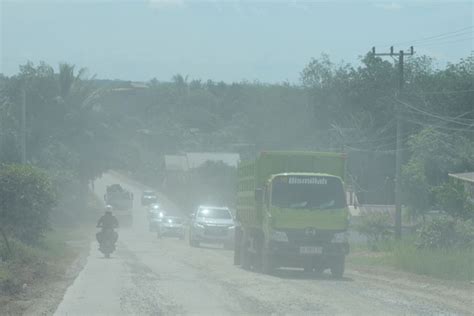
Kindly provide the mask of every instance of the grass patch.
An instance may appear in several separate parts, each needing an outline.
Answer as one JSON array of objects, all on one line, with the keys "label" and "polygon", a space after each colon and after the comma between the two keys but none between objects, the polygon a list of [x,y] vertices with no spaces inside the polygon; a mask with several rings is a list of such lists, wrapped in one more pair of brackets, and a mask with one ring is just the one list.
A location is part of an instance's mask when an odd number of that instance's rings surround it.
[{"label": "grass patch", "polygon": [[417,249],[413,244],[399,243],[394,249],[389,257],[394,267],[398,268],[405,271],[445,279],[463,281],[469,281],[474,280],[474,253],[473,249]]},{"label": "grass patch", "polygon": [[[61,229],[57,229],[48,232],[38,245],[34,247],[25,244],[15,239],[10,239],[11,254],[8,254],[5,246],[0,239],[0,257],[5,259],[0,262],[0,294],[9,295],[15,294],[21,291],[24,284],[29,285],[33,284],[37,280],[48,276],[53,277],[60,276],[76,257],[79,251],[78,246],[88,239],[86,238],[87,231],[81,230]],[[80,242],[75,245],[70,242]]]},{"label": "grass patch", "polygon": [[11,239],[10,242],[11,253],[7,252],[5,245],[0,243],[0,256],[5,259],[0,265],[0,293],[13,294],[21,291],[23,284],[29,284],[37,278],[43,276],[46,272],[46,258],[44,253],[39,249],[27,245],[17,240]]},{"label": "grass patch", "polygon": [[353,252],[348,258],[349,262],[356,265],[381,266],[389,266],[404,271],[437,278],[442,279],[462,281],[469,281],[474,280],[474,249],[417,249],[412,240],[405,240],[400,242],[392,241],[385,241],[380,243],[377,248],[379,252],[369,251],[367,247],[360,245],[353,247]]}]

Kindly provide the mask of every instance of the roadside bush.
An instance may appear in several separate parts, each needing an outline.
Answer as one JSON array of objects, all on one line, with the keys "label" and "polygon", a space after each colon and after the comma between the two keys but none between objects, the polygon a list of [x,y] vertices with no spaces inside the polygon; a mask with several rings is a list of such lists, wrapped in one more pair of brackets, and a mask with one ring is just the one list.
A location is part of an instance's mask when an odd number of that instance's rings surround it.
[{"label": "roadside bush", "polygon": [[457,239],[457,243],[458,247],[461,247],[474,249],[474,220],[472,219],[471,219],[466,221],[458,220],[455,227]]},{"label": "roadside bush", "polygon": [[13,164],[0,166],[0,232],[5,242],[7,248],[9,247],[7,237],[14,237],[29,244],[33,244],[39,241],[45,232],[49,227],[49,214],[56,201],[56,197],[51,182],[46,174],[41,170],[31,166]]},{"label": "roadside bush", "polygon": [[464,221],[448,216],[442,216],[423,223],[417,233],[416,247],[420,249],[431,249],[470,248],[474,247],[474,222],[471,220]]},{"label": "roadside bush", "polygon": [[392,235],[392,231],[388,228],[390,227],[391,219],[390,215],[386,213],[377,213],[368,213],[361,216],[360,223],[356,226],[356,230],[362,235],[366,236],[369,249],[377,251],[379,250],[379,246],[382,241],[387,241]]}]

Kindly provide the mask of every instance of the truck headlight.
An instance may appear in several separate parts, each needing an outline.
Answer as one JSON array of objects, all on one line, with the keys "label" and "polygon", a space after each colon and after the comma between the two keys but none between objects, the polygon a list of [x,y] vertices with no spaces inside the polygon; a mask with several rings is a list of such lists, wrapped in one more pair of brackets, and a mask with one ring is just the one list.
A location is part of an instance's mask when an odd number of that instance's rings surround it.
[{"label": "truck headlight", "polygon": [[283,242],[288,242],[288,237],[286,233],[286,232],[274,230],[272,230],[270,234],[270,239],[274,241]]},{"label": "truck headlight", "polygon": [[338,233],[335,233],[331,241],[331,243],[347,243],[348,241],[348,233],[346,232],[342,232]]}]

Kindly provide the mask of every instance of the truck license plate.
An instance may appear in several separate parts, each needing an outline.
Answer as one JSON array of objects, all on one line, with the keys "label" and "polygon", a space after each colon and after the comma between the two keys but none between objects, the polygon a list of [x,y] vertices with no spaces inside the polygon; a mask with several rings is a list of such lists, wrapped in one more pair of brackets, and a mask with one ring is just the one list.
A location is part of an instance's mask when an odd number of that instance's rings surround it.
[{"label": "truck license plate", "polygon": [[304,246],[300,247],[300,254],[308,255],[317,254],[322,254],[322,247],[321,247]]}]

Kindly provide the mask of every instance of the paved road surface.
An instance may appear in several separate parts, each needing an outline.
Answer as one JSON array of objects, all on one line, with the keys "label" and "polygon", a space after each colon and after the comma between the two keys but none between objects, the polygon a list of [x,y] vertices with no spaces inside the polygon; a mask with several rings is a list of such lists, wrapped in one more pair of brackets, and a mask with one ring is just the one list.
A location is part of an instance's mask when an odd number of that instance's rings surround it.
[{"label": "paved road surface", "polygon": [[[216,247],[192,248],[184,241],[172,238],[157,239],[155,234],[149,233],[144,209],[138,205],[140,194],[144,186],[115,174],[108,174],[96,182],[95,189],[99,196],[103,196],[107,184],[120,182],[133,191],[136,198],[133,228],[119,230],[120,237],[117,250],[110,259],[104,259],[95,242],[91,244],[90,254],[83,270],[67,291],[55,315],[173,315],[177,314],[210,315],[276,315],[283,314],[332,315],[336,314],[353,315],[442,315],[468,314],[474,311],[472,289],[460,290],[436,283],[411,279],[395,274],[374,274],[348,270],[345,280],[332,280],[328,274],[310,279],[300,271],[284,270],[272,277],[243,270],[232,265],[232,252]],[[165,202],[166,207],[177,213],[172,204]]]}]

